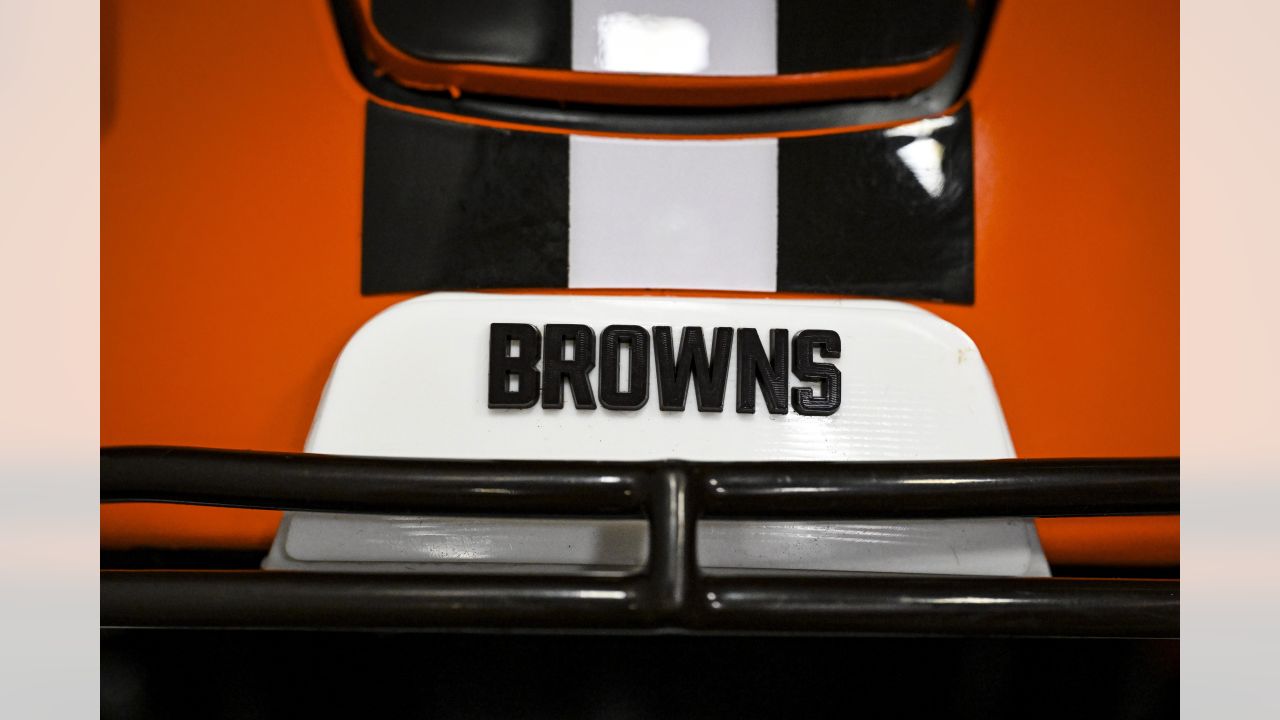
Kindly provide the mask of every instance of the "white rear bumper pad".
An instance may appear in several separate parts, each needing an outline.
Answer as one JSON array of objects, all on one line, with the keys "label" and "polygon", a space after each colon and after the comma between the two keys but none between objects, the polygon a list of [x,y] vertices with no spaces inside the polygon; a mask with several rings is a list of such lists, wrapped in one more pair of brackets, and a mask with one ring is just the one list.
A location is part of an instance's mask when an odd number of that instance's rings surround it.
[{"label": "white rear bumper pad", "polygon": [[[953,325],[910,305],[883,301],[551,296],[441,293],[402,302],[372,319],[347,344],[330,377],[306,447],[309,452],[370,456],[471,459],[650,460],[672,458],[700,461],[810,460],[815,461],[986,459],[1013,457],[1013,449],[991,380],[973,342]],[[698,413],[691,391],[685,412],[660,411],[654,389],[646,406],[636,411],[554,409],[493,410],[486,405],[489,323],[581,323],[600,330],[611,324],[702,326],[709,337],[714,326],[738,327],[834,330],[842,337],[843,406],[827,417],[766,414],[761,404],[753,415],[734,413],[732,386],[723,413]],[[643,565],[648,552],[644,520],[570,520],[370,516],[288,512],[264,568],[337,571],[506,572],[630,572]],[[842,521],[701,521],[698,526],[699,556],[703,568],[851,572],[879,572],[1041,576],[1050,574],[1031,519],[991,519]],[[598,367],[590,375],[598,389]]]}]

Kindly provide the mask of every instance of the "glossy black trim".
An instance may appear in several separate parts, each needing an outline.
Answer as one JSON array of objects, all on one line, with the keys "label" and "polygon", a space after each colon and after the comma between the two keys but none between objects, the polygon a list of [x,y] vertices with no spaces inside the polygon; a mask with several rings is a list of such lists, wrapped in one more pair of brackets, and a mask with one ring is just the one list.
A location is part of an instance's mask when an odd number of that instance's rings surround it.
[{"label": "glossy black trim", "polygon": [[959,45],[951,68],[936,84],[910,96],[896,99],[852,101],[781,106],[713,108],[629,107],[546,102],[467,94],[455,99],[446,93],[421,91],[401,86],[383,74],[378,73],[363,48],[355,8],[346,0],[330,0],[330,5],[348,66],[356,80],[373,96],[389,102],[476,119],[516,123],[560,129],[656,135],[761,134],[896,122],[939,114],[960,100],[967,91],[977,68],[996,4],[995,0],[978,0],[965,16]]},{"label": "glossy black trim", "polygon": [[888,66],[926,59],[943,51],[958,40],[968,11],[963,0],[777,0],[776,54],[778,74],[812,73],[852,68]]},{"label": "glossy black trim", "polygon": [[[382,37],[406,55],[432,62],[492,64],[567,70],[572,68],[573,2],[563,0],[371,0],[371,20]],[[926,59],[940,53],[957,40],[967,9],[963,0],[780,0],[775,11],[777,74],[798,74],[896,65]]]},{"label": "glossy black trim", "polygon": [[372,0],[371,21],[386,40],[408,55],[437,62],[486,63],[564,69],[571,68],[572,46],[571,2],[566,0],[387,0]]}]

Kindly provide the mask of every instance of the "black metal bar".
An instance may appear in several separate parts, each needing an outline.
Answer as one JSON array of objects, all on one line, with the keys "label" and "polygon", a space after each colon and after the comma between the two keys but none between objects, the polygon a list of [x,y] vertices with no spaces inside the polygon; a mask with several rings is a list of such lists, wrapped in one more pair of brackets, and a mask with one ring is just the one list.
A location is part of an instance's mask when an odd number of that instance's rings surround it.
[{"label": "black metal bar", "polygon": [[653,486],[676,467],[683,469],[706,514],[733,517],[840,517],[850,519],[919,517],[1048,516],[1165,513],[1178,513],[1179,459],[932,461],[925,462],[631,463],[608,462],[415,460],[170,448],[125,448],[102,449],[102,500],[192,503],[271,509],[377,513],[608,514],[639,512]]},{"label": "black metal bar", "polygon": [[635,578],[488,576],[453,576],[398,574],[341,574],[298,572],[240,571],[181,571],[123,570],[101,572],[101,624],[105,627],[338,628],[387,629],[444,628],[614,628],[645,625],[645,614],[641,612],[642,581]]},{"label": "black metal bar", "polygon": [[805,517],[893,518],[1008,516],[1043,517],[1085,515],[1171,514],[1179,512],[1179,458],[1159,459],[1003,460],[985,461],[825,463],[743,463],[699,465],[703,474],[704,506],[707,515],[766,518]]},{"label": "black metal bar", "polygon": [[677,619],[688,606],[690,596],[695,590],[698,578],[698,568],[695,526],[698,512],[696,501],[699,494],[690,490],[690,480],[683,467],[671,465],[653,479],[653,487],[650,494],[650,558],[648,564],[648,598],[655,616],[671,622]]},{"label": "black metal bar", "polygon": [[704,577],[697,624],[702,629],[738,629],[747,627],[842,633],[933,634],[1175,638],[1179,632],[1179,582],[1163,580],[1081,580],[1050,578],[988,578],[906,575],[882,577]]},{"label": "black metal bar", "polygon": [[284,510],[411,514],[565,514],[588,515],[638,513],[643,507],[645,486],[639,479],[649,468],[619,463],[416,460],[158,447],[119,447],[101,449],[101,498],[103,502],[164,502]]},{"label": "black metal bar", "polygon": [[1173,512],[1178,510],[1178,459],[862,463],[679,463],[486,462],[403,460],[165,448],[119,448],[102,450],[102,501],[154,501],[313,511],[519,515],[647,513],[650,524],[650,560],[643,575],[619,578],[271,572],[103,571],[102,622],[105,626],[315,628],[549,628],[1132,637],[1177,637],[1179,583],[1165,580],[1083,580],[892,575],[822,576],[704,576],[697,565],[696,521],[703,512],[731,517],[825,517],[844,518],[1024,516]]},{"label": "black metal bar", "polygon": [[1002,635],[1082,637],[1178,637],[1178,586],[1176,581],[1086,580],[912,576],[702,578],[676,616],[654,612],[644,603],[645,581],[640,578],[451,577],[389,574],[369,575],[250,571],[208,572],[162,571],[103,571],[101,581],[101,624],[106,627],[151,627],[424,629],[429,628],[523,629],[545,628],[799,632],[910,635]]}]

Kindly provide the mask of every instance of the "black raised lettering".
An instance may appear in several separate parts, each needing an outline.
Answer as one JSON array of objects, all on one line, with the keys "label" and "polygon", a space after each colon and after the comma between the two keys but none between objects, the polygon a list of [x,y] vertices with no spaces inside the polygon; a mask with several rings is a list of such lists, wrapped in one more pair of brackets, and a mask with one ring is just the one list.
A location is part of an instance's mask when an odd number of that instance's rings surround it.
[{"label": "black raised lettering", "polygon": [[823,395],[815,397],[812,387],[796,387],[791,390],[791,404],[798,414],[808,416],[829,416],[839,408],[841,401],[841,371],[831,363],[818,363],[813,361],[813,349],[817,347],[822,358],[839,358],[841,353],[840,337],[834,330],[804,330],[796,334],[792,342],[793,373],[799,380],[820,382]]},{"label": "black raised lettering", "polygon": [[737,413],[755,413],[755,386],[758,381],[763,392],[768,412],[772,414],[787,414],[788,366],[788,331],[784,329],[770,329],[771,348],[770,355],[766,357],[757,332],[754,328],[738,328],[737,333],[737,371],[738,376],[737,399]]},{"label": "black raised lettering", "polygon": [[[488,391],[488,407],[493,408],[528,408],[537,404],[540,388],[538,371],[536,367],[541,355],[541,340],[539,331],[531,325],[518,323],[492,323],[490,333]],[[513,340],[519,353],[513,357],[508,351]],[[515,390],[509,388],[509,380],[513,376],[518,380]]]},{"label": "black raised lettering", "polygon": [[713,345],[709,360],[701,327],[684,327],[678,357],[674,353],[672,331],[670,326],[655,326],[653,332],[660,408],[665,411],[684,411],[690,377],[693,377],[698,410],[702,412],[719,412],[723,410],[733,332],[733,328],[719,327],[714,330]]},{"label": "black raised lettering", "polygon": [[[563,381],[568,378],[576,409],[594,409],[596,406],[588,374],[595,366],[595,333],[589,326],[577,324],[547,324],[544,331],[544,356],[542,396],[542,408],[559,409],[563,407]],[[573,343],[574,355],[572,360],[564,359],[564,347],[566,340]]]},{"label": "black raised lettering", "polygon": [[[610,325],[602,331],[600,339],[601,354],[599,383],[600,387],[600,405],[611,410],[638,410],[646,404],[648,397],[648,382],[649,334],[644,328],[632,325]],[[620,356],[623,344],[628,347],[630,360],[628,390],[624,392],[620,390]]]}]

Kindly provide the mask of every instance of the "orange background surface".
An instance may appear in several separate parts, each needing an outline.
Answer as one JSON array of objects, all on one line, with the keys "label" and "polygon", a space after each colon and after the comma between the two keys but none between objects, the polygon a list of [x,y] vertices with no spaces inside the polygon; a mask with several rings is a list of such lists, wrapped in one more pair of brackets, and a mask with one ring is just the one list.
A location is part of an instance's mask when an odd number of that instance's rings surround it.
[{"label": "orange background surface", "polygon": [[[364,320],[408,295],[360,296],[359,279],[364,93],[349,74],[324,2],[189,1],[180,3],[128,0],[103,7],[101,443],[165,444],[300,451],[324,382],[341,347]],[[1177,455],[1179,450],[1178,381],[1178,6],[1170,1],[1126,2],[1002,2],[972,94],[977,188],[976,303],[970,307],[920,303],[972,335],[992,372],[1020,457]],[[259,547],[270,543],[278,513],[170,506],[124,505],[102,507],[102,545]],[[1177,562],[1177,518],[1041,521],[1042,541],[1053,562]]]}]

